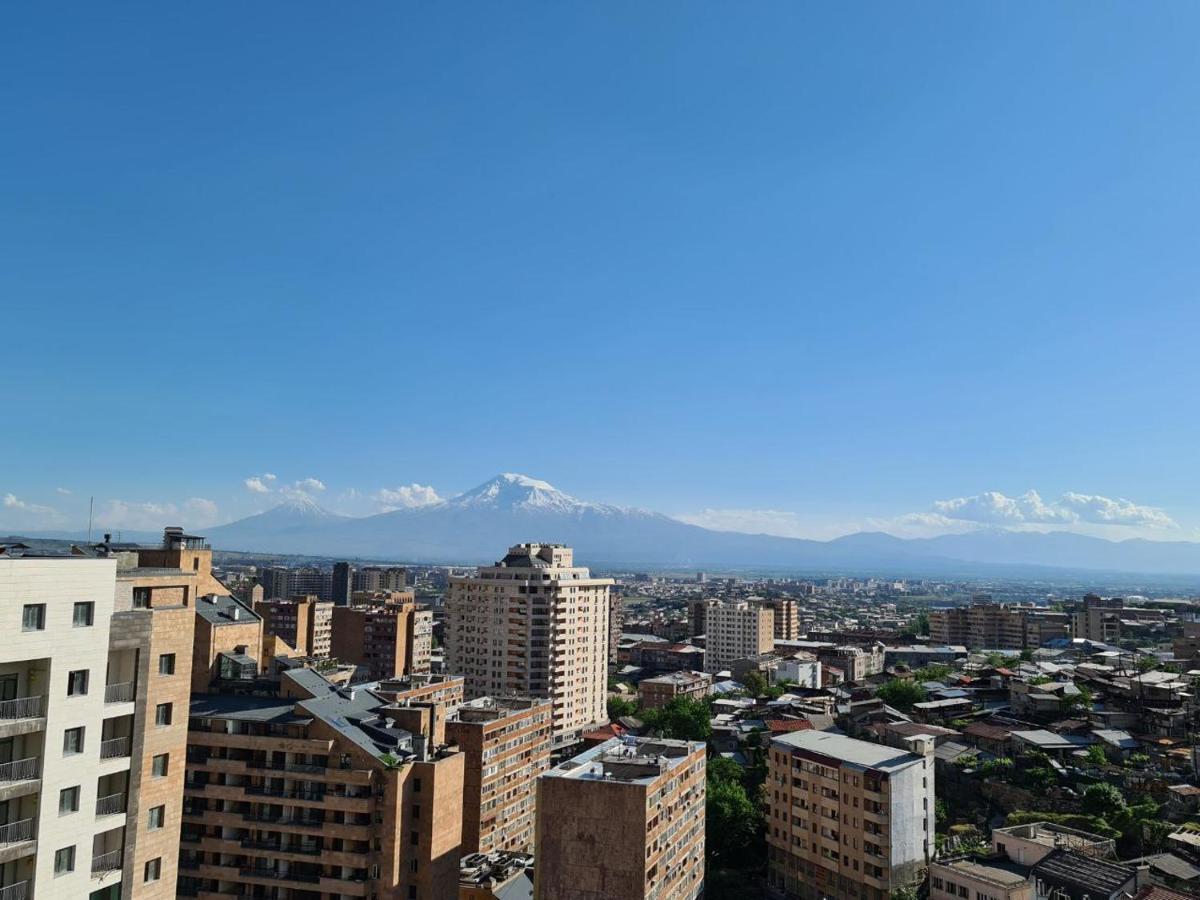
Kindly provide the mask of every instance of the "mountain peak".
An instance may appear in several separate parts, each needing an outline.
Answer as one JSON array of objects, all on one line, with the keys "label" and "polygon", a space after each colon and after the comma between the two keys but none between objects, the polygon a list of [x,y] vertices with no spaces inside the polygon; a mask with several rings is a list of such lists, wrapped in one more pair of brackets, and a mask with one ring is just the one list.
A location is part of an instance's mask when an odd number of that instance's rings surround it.
[{"label": "mountain peak", "polygon": [[266,511],[265,515],[317,518],[333,518],[334,514],[326,510],[309,497],[305,496],[294,496],[288,498]]},{"label": "mountain peak", "polygon": [[514,509],[573,512],[596,508],[595,504],[579,500],[559,490],[548,482],[518,473],[502,473],[450,501],[453,505],[464,508],[476,508],[487,507],[506,510]]}]

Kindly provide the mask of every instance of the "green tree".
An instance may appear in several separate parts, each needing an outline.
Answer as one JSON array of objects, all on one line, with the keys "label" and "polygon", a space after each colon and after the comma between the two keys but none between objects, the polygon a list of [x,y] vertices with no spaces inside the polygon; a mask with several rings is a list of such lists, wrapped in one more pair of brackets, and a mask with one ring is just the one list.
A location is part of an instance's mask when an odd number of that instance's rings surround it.
[{"label": "green tree", "polygon": [[1026,662],[1031,662],[1033,659],[1033,651],[1027,648],[1021,651],[1019,659]]},{"label": "green tree", "polygon": [[744,768],[733,760],[725,757],[716,757],[707,761],[706,770],[706,776],[710,784],[715,781],[735,782],[742,783],[744,776]]},{"label": "green tree", "polygon": [[651,732],[671,739],[705,741],[711,736],[711,723],[709,706],[705,701],[682,697],[675,697],[665,706],[659,709],[643,711],[641,717],[643,722]]},{"label": "green tree", "polygon": [[909,712],[917,702],[921,702],[926,699],[927,693],[921,685],[914,682],[894,679],[885,683],[876,691],[876,695],[889,705],[903,712]]},{"label": "green tree", "polygon": [[614,720],[623,716],[632,716],[636,714],[637,710],[637,704],[632,700],[616,695],[610,695],[607,700],[607,711],[610,720]]},{"label": "green tree", "polygon": [[918,669],[913,673],[917,681],[923,682],[930,681],[942,682],[951,675],[952,671],[950,666],[942,664],[932,664]]},{"label": "green tree", "polygon": [[750,670],[742,677],[741,682],[746,689],[749,695],[756,698],[762,696],[767,693],[769,686],[767,679],[762,673],[757,670]]},{"label": "green tree", "polygon": [[707,787],[706,808],[706,853],[715,860],[735,862],[748,853],[759,831],[761,814],[740,782],[709,778]]},{"label": "green tree", "polygon": [[1083,811],[1087,814],[1098,816],[1115,825],[1115,820],[1126,808],[1126,802],[1120,790],[1108,783],[1097,783],[1089,786],[1084,790],[1082,800]]},{"label": "green tree", "polygon": [[1102,747],[1098,744],[1094,744],[1088,748],[1086,755],[1089,763],[1098,766],[1104,766],[1108,762],[1107,757]]}]

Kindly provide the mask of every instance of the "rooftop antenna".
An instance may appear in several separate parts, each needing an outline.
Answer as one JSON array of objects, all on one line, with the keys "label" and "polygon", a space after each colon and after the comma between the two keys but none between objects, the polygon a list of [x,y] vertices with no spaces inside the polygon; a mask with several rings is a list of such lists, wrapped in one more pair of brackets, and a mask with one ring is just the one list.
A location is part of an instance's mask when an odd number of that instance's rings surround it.
[{"label": "rooftop antenna", "polygon": [[90,545],[92,538],[92,526],[93,510],[94,496],[89,498],[89,513],[88,532],[87,540]]}]

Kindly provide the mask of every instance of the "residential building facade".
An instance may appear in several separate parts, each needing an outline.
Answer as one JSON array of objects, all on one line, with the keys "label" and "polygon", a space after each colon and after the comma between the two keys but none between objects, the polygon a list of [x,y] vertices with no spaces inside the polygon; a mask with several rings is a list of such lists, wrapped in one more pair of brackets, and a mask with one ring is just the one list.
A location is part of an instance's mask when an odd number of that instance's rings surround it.
[{"label": "residential building facade", "polygon": [[727,668],[735,660],[770,653],[774,648],[774,612],[769,608],[741,601],[732,603],[715,603],[706,607],[706,633],[704,667],[706,672],[715,673]]},{"label": "residential building facade", "polygon": [[552,769],[539,780],[537,796],[537,864],[535,870],[535,899],[540,900],[642,900],[652,897],[690,899],[702,896],[704,885],[705,807],[705,743],[701,742],[613,738]]},{"label": "residential building facade", "polygon": [[916,734],[905,741],[914,752],[899,753],[893,748],[822,731],[796,731],[772,739],[768,759],[768,882],[786,897],[807,900],[885,900],[892,891],[914,883],[931,858],[934,839],[934,738]]},{"label": "residential building facade", "polygon": [[515,694],[547,698],[553,703],[553,729],[556,746],[576,742],[589,726],[606,720],[607,664],[609,641],[609,601],[612,579],[592,578],[588,568],[574,566],[572,550],[560,544],[528,544],[512,546],[507,555],[493,566],[481,567],[475,577],[452,577],[446,603],[446,665],[449,671],[464,674],[468,698]]}]

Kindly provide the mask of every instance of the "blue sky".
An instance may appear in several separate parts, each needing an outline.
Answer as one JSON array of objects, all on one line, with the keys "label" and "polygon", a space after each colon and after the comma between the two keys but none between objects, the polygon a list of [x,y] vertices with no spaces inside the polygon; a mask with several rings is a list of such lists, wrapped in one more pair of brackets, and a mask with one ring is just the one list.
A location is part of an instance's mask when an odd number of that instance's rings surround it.
[{"label": "blue sky", "polygon": [[869,526],[907,533],[965,528],[978,521],[1179,538],[1200,526],[1196,355],[1200,160],[1200,8],[1192,4],[510,4],[262,3],[11,5],[0,20],[0,96],[7,114],[0,144],[0,367],[7,381],[0,441],[0,526],[30,528],[80,522],[91,494],[107,525],[155,528],[165,516],[204,526],[262,509],[290,491],[355,514],[457,493],[500,471],[529,472],[581,497],[656,509],[713,525],[823,536]]}]

